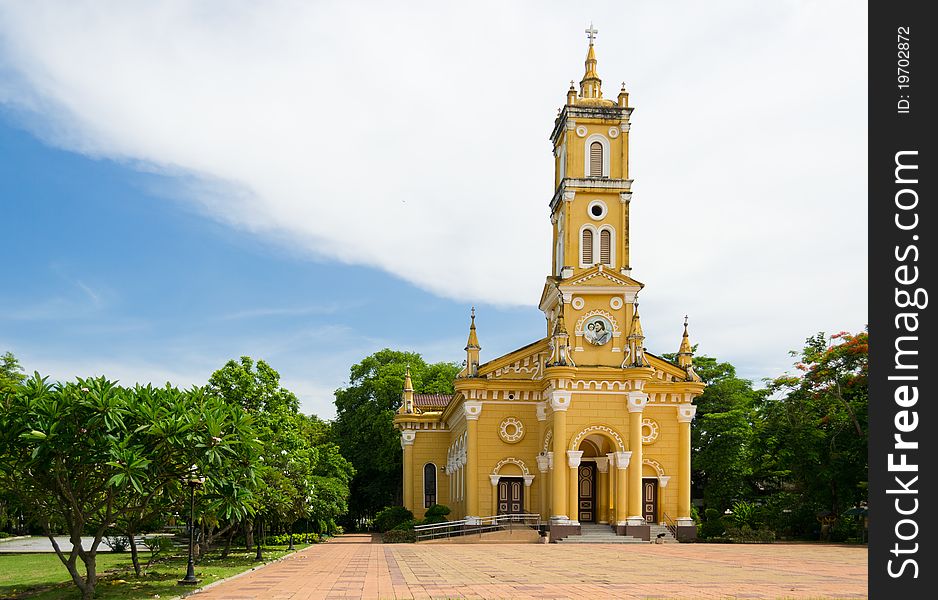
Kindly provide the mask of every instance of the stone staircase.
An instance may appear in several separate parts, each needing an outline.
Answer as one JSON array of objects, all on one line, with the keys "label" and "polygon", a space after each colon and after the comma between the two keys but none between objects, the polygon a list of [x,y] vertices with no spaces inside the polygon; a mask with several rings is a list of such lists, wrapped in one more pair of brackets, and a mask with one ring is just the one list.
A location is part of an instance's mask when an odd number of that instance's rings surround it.
[{"label": "stone staircase", "polygon": [[572,535],[558,540],[557,543],[576,544],[592,543],[597,544],[609,543],[616,544],[639,543],[648,543],[641,539],[630,536],[617,536],[610,526],[602,524],[583,523],[581,526],[581,535]]},{"label": "stone staircase", "polygon": [[661,534],[665,534],[662,538],[662,543],[678,543],[678,542],[670,531],[665,525],[659,524],[650,524],[650,536],[651,542],[655,542],[658,535]]}]

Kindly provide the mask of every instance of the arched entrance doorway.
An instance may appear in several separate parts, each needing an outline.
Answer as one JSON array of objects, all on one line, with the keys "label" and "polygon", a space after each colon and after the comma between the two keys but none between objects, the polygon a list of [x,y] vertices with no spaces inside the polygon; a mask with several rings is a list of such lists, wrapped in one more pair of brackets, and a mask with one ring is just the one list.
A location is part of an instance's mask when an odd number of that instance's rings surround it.
[{"label": "arched entrance doorway", "polygon": [[595,434],[585,437],[579,444],[577,450],[582,452],[579,466],[577,470],[577,520],[581,523],[607,523],[609,518],[609,509],[611,502],[607,477],[608,469],[608,461],[607,454],[616,450],[611,442],[605,436]]}]

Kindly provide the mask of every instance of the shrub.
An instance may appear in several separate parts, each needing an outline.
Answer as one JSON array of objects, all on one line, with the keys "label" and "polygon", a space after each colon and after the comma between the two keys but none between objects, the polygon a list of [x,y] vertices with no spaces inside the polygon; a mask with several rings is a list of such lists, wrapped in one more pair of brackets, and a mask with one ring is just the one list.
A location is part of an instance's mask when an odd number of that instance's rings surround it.
[{"label": "shrub", "polygon": [[752,529],[745,525],[740,528],[735,528],[731,527],[726,529],[726,535],[729,540],[735,543],[770,543],[775,541],[775,532],[768,529]]},{"label": "shrub", "polygon": [[0,539],[8,538],[13,536],[13,534],[6,532],[0,531]]},{"label": "shrub", "polygon": [[106,536],[103,541],[114,553],[121,553],[126,552],[129,546],[129,541],[127,537],[119,535],[120,536]]},{"label": "shrub", "polygon": [[405,530],[393,529],[383,533],[382,538],[384,543],[412,543],[416,542],[416,535],[413,529]]},{"label": "shrub", "polygon": [[376,514],[373,525],[377,531],[384,532],[393,529],[398,525],[404,522],[414,520],[414,516],[412,512],[402,506],[391,506],[383,509]]},{"label": "shrub", "polygon": [[405,521],[399,524],[392,528],[392,530],[397,531],[404,531],[413,530],[415,525],[421,525],[425,523],[422,521],[416,521],[412,519],[411,520]]},{"label": "shrub", "polygon": [[439,504],[434,504],[428,508],[425,514],[426,517],[444,517],[450,514],[451,510],[448,506]]}]

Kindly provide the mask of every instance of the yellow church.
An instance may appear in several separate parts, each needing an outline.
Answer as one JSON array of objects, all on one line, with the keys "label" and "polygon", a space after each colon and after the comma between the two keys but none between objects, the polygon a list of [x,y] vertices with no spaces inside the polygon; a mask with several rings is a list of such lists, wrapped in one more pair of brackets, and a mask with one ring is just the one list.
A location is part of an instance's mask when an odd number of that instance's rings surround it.
[{"label": "yellow church", "polygon": [[420,519],[433,503],[449,505],[452,519],[464,519],[470,524],[497,514],[537,514],[549,524],[551,542],[596,530],[648,541],[661,532],[675,534],[679,541],[694,541],[697,531],[691,516],[691,423],[697,410],[693,402],[705,386],[694,372],[686,317],[676,365],[645,350],[637,296],[644,285],[631,277],[629,222],[632,180],[629,175],[629,133],[632,110],[624,84],[615,101],[603,97],[594,45],[596,30],[590,27],[585,72],[577,91],[572,82],[550,135],[555,163],[554,194],[550,201],[553,266],[538,303],[547,320],[546,337],[483,364],[473,309],[466,350],[466,366],[456,379],[454,395],[415,394],[407,374],[400,408],[393,421],[400,431],[403,454],[403,504]]}]

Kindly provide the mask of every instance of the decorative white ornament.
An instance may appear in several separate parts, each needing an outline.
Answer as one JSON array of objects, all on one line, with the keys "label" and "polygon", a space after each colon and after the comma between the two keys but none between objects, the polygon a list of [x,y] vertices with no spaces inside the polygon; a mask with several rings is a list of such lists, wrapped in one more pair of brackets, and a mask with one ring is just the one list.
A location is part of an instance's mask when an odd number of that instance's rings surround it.
[{"label": "decorative white ornament", "polygon": [[622,298],[618,296],[615,296],[610,299],[610,306],[613,310],[617,310],[622,308],[623,304]]},{"label": "decorative white ornament", "polygon": [[576,127],[576,132],[579,137],[585,137],[587,133],[587,128],[581,125]]},{"label": "decorative white ornament", "polygon": [[659,433],[659,426],[656,421],[649,418],[642,418],[642,440],[643,444],[649,444],[653,443],[657,440]]},{"label": "decorative white ornament", "polygon": [[619,133],[619,128],[615,127],[613,127],[609,129],[608,133],[611,138],[617,138],[620,132]]},{"label": "decorative white ornament", "polygon": [[572,307],[577,310],[582,310],[585,305],[585,300],[581,297],[575,297],[571,303]]},{"label": "decorative white ornament", "polygon": [[499,427],[499,435],[504,442],[513,444],[518,442],[524,437],[525,431],[523,423],[518,419],[514,417],[506,417],[501,423]]}]

